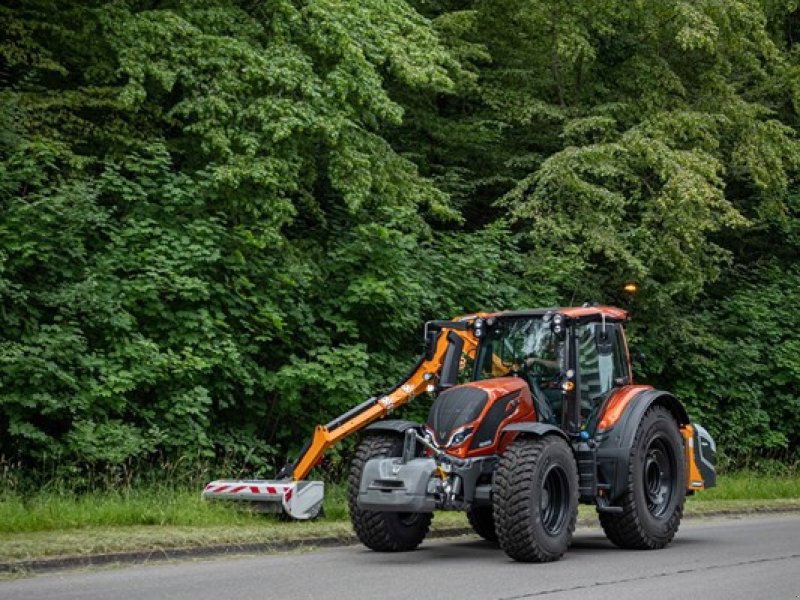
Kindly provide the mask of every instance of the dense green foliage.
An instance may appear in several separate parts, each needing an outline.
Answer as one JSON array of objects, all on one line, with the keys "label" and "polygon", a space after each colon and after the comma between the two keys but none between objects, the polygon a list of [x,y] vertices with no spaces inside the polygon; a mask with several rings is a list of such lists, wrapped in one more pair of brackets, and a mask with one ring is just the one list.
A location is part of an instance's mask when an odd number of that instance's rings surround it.
[{"label": "dense green foliage", "polygon": [[800,270],[800,142],[800,11],[795,0],[635,0],[302,0],[92,1],[16,0],[0,6],[0,455],[26,464],[98,469],[157,459],[230,460],[266,474],[320,422],[348,408],[405,371],[418,351],[422,320],[470,311],[598,300],[619,304],[621,283],[634,278],[642,287],[634,312],[633,341],[646,355],[637,374],[680,395],[693,414],[708,425],[730,459],[795,456],[800,442]]}]

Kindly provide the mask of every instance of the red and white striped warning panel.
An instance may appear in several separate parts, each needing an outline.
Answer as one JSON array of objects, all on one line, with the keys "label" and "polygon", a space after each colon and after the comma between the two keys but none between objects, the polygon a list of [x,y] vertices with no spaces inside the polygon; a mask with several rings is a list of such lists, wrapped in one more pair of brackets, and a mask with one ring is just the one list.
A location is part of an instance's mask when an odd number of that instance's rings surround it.
[{"label": "red and white striped warning panel", "polygon": [[202,496],[207,499],[215,499],[249,501],[274,505],[275,509],[281,510],[296,519],[309,519],[315,517],[321,508],[324,491],[324,483],[319,481],[279,481],[257,480],[218,480],[210,483],[205,486]]}]

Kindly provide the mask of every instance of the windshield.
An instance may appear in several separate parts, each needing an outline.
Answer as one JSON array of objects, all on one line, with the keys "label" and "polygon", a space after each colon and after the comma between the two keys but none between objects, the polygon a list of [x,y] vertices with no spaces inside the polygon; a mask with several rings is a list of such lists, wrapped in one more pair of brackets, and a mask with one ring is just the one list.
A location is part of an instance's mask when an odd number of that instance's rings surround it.
[{"label": "windshield", "polygon": [[530,318],[518,318],[500,319],[487,333],[481,344],[478,357],[477,379],[486,379],[514,374],[536,373],[545,378],[555,377],[561,372],[563,363],[563,344],[551,331],[550,323],[545,321],[540,317]]}]

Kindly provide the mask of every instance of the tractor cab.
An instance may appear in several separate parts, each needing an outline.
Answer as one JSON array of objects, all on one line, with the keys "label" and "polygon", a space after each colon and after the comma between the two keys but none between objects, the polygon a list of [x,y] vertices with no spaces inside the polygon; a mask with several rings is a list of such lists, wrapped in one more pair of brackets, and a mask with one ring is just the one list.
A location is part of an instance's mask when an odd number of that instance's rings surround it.
[{"label": "tractor cab", "polygon": [[602,307],[582,307],[578,309],[562,309],[510,312],[487,317],[478,329],[481,333],[474,363],[472,377],[475,382],[510,376],[522,378],[530,389],[538,420],[558,426],[572,434],[587,430],[592,436],[596,430],[600,408],[613,390],[632,382],[626,343],[622,325],[626,317],[624,311]]},{"label": "tractor cab", "polygon": [[529,387],[539,420],[557,425],[562,417],[563,394],[562,385],[567,379],[566,339],[554,333],[551,319],[537,316],[493,320],[480,342],[473,375],[474,381],[483,381],[508,376],[521,378]]},{"label": "tractor cab", "polygon": [[501,435],[512,425],[522,423],[537,423],[561,432],[567,439],[577,441],[593,439],[601,421],[600,416],[612,395],[630,385],[632,379],[622,325],[628,314],[614,307],[588,307],[526,310],[468,317],[469,321],[433,322],[433,326],[463,327],[464,335],[458,336],[451,331],[444,340],[435,335],[429,336],[434,345],[446,347],[438,385],[431,384],[431,390],[438,393],[431,408],[425,429],[430,440],[451,455],[465,458],[499,454],[514,437]]}]

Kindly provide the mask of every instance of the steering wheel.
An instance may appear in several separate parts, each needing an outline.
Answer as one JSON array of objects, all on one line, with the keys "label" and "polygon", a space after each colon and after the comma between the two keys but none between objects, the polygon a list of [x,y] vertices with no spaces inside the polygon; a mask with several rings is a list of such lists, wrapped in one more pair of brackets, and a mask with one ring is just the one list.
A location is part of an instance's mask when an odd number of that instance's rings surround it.
[{"label": "steering wheel", "polygon": [[545,367],[539,360],[534,357],[529,366],[527,363],[527,359],[525,363],[527,370],[530,374],[539,378],[539,379],[544,378],[547,374]]},{"label": "steering wheel", "polygon": [[[530,357],[523,362],[525,366],[525,373],[529,379],[535,380],[536,385],[543,389],[549,389],[558,386],[560,378],[559,372],[548,365],[546,365],[544,360],[537,357]],[[529,365],[527,361],[533,358]]]},{"label": "steering wheel", "polygon": [[541,379],[547,375],[547,370],[537,357],[529,355],[523,359],[520,365],[519,371],[531,376],[534,376]]}]

